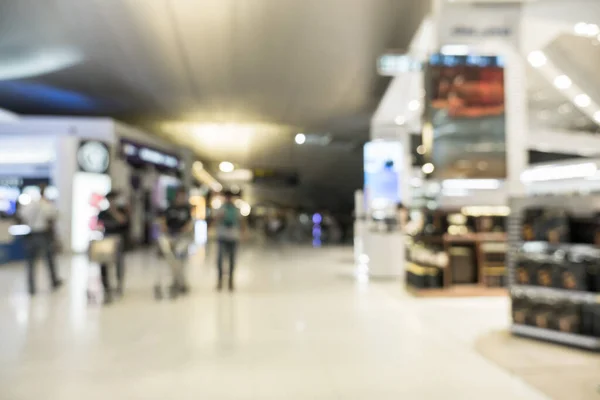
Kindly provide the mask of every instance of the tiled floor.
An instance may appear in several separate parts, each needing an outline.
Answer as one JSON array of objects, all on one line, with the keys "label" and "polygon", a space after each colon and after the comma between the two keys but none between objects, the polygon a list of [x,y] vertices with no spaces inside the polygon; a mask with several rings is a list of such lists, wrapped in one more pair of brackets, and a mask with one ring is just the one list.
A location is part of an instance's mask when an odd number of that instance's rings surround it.
[{"label": "tiled floor", "polygon": [[600,356],[596,353],[512,336],[505,332],[498,331],[484,334],[477,340],[476,347],[480,353],[517,376],[546,393],[555,400],[595,400],[600,399]]},{"label": "tiled floor", "polygon": [[[82,258],[63,262],[63,275],[69,277],[68,287],[53,295],[41,293],[31,301],[24,293],[22,266],[0,267],[0,400],[138,399],[143,400],[229,399],[292,400],[323,399],[424,400],[433,399],[540,400],[548,398],[475,352],[475,339],[484,333],[506,327],[509,313],[506,298],[462,299],[416,299],[404,294],[399,283],[367,282],[364,277],[352,278],[352,249],[252,248],[241,254],[237,293],[215,293],[213,261],[204,265],[197,259],[191,269],[193,292],[188,298],[158,303],[152,299],[153,269],[160,261],[151,253],[133,255],[128,258],[128,290],[125,299],[107,308],[88,305],[85,293],[89,270]],[[45,271],[40,267],[40,288],[46,281]]]}]

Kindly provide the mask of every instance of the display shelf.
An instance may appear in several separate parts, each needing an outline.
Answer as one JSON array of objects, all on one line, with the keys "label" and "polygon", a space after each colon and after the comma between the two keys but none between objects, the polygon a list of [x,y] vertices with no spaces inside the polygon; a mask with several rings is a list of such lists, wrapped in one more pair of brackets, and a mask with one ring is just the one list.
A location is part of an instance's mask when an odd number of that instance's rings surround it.
[{"label": "display shelf", "polygon": [[562,300],[570,300],[575,302],[593,304],[600,304],[600,293],[594,293],[570,290],[526,285],[517,285],[515,284],[510,287],[512,294],[521,293],[528,297],[550,298],[554,298]]},{"label": "display shelf", "polygon": [[511,325],[511,332],[517,335],[544,340],[597,351],[600,351],[600,338],[591,337],[577,334],[568,333],[546,329],[524,325],[516,324]]},{"label": "display shelf", "polygon": [[[548,241],[524,241],[523,237],[526,209],[563,209],[571,215],[592,215],[599,204],[600,196],[582,196],[578,197],[562,196],[549,196],[530,198],[515,198],[510,201],[511,214],[508,220],[508,243],[507,262],[510,294],[512,298],[531,303],[528,307],[536,314],[539,310],[535,311],[536,304],[547,307],[551,304],[557,304],[557,308],[549,311],[558,312],[565,307],[577,306],[575,309],[580,318],[581,330],[587,335],[571,333],[514,323],[510,329],[513,334],[596,351],[600,350],[600,337],[596,337],[597,322],[592,322],[596,311],[592,311],[589,307],[596,309],[600,303],[600,293],[532,285],[519,283],[517,273],[520,263],[524,261],[538,263],[546,269],[547,264],[562,263],[574,254],[597,257],[599,249],[592,244],[568,243],[552,243]],[[593,326],[593,337],[588,325],[584,330],[584,320]],[[559,257],[555,257],[558,250],[566,253]],[[551,265],[552,275],[556,273]]]}]

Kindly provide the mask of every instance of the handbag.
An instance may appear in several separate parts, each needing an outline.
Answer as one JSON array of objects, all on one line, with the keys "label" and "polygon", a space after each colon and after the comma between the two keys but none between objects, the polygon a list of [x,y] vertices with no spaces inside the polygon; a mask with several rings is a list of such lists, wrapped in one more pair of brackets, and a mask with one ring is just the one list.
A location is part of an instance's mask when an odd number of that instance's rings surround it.
[{"label": "handbag", "polygon": [[119,248],[120,238],[117,236],[110,236],[99,240],[94,240],[90,242],[88,253],[89,260],[96,263],[101,264],[111,264],[116,262],[117,255]]}]

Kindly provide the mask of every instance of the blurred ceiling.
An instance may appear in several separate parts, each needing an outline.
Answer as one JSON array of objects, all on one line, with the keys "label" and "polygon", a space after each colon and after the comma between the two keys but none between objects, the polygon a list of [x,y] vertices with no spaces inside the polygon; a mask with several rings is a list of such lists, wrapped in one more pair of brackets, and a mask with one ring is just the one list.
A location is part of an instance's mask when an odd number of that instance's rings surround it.
[{"label": "blurred ceiling", "polygon": [[[191,147],[206,161],[229,160],[243,167],[258,167],[297,172],[300,176],[300,189],[287,196],[286,203],[304,203],[310,200],[322,206],[352,203],[352,191],[362,185],[362,143],[368,139],[369,120],[388,82],[376,76],[375,59],[386,50],[405,48],[428,10],[428,1],[400,0],[5,0],[0,0],[0,107],[25,114],[110,115]],[[299,132],[329,134],[339,146],[293,146],[293,136]]]},{"label": "blurred ceiling", "polygon": [[[574,104],[572,99],[568,98],[563,91],[558,89],[536,69],[530,66],[527,73],[530,107],[530,122],[533,126],[537,127],[579,132],[600,133],[599,124]],[[600,63],[600,37],[585,37],[563,34],[558,37],[546,47],[542,49],[545,54],[560,71],[566,75],[594,101],[600,104],[600,85],[598,85],[598,67]]]}]

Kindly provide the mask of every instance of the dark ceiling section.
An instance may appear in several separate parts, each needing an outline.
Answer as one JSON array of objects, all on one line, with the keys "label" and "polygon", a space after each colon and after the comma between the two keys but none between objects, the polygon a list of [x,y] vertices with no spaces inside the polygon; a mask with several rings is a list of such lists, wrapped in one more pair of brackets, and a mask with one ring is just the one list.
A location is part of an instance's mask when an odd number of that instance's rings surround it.
[{"label": "dark ceiling section", "polygon": [[[297,171],[301,182],[295,190],[297,199],[318,198],[329,204],[337,204],[340,197],[352,203],[352,191],[362,185],[362,145],[368,138],[370,118],[389,81],[376,75],[376,58],[387,50],[405,48],[428,10],[427,1],[401,0],[196,0],[20,0],[0,2],[0,107],[27,114],[107,115],[132,123],[184,145],[190,145],[203,157],[213,161],[227,160],[251,167],[267,164],[273,168]],[[188,123],[191,127],[204,124],[266,124],[276,127],[270,135],[257,131],[259,145],[253,143],[243,157],[194,142],[191,134],[167,132],[162,128],[166,122]],[[332,135],[332,145],[319,149],[298,149],[293,144],[293,135],[299,131]]]}]

